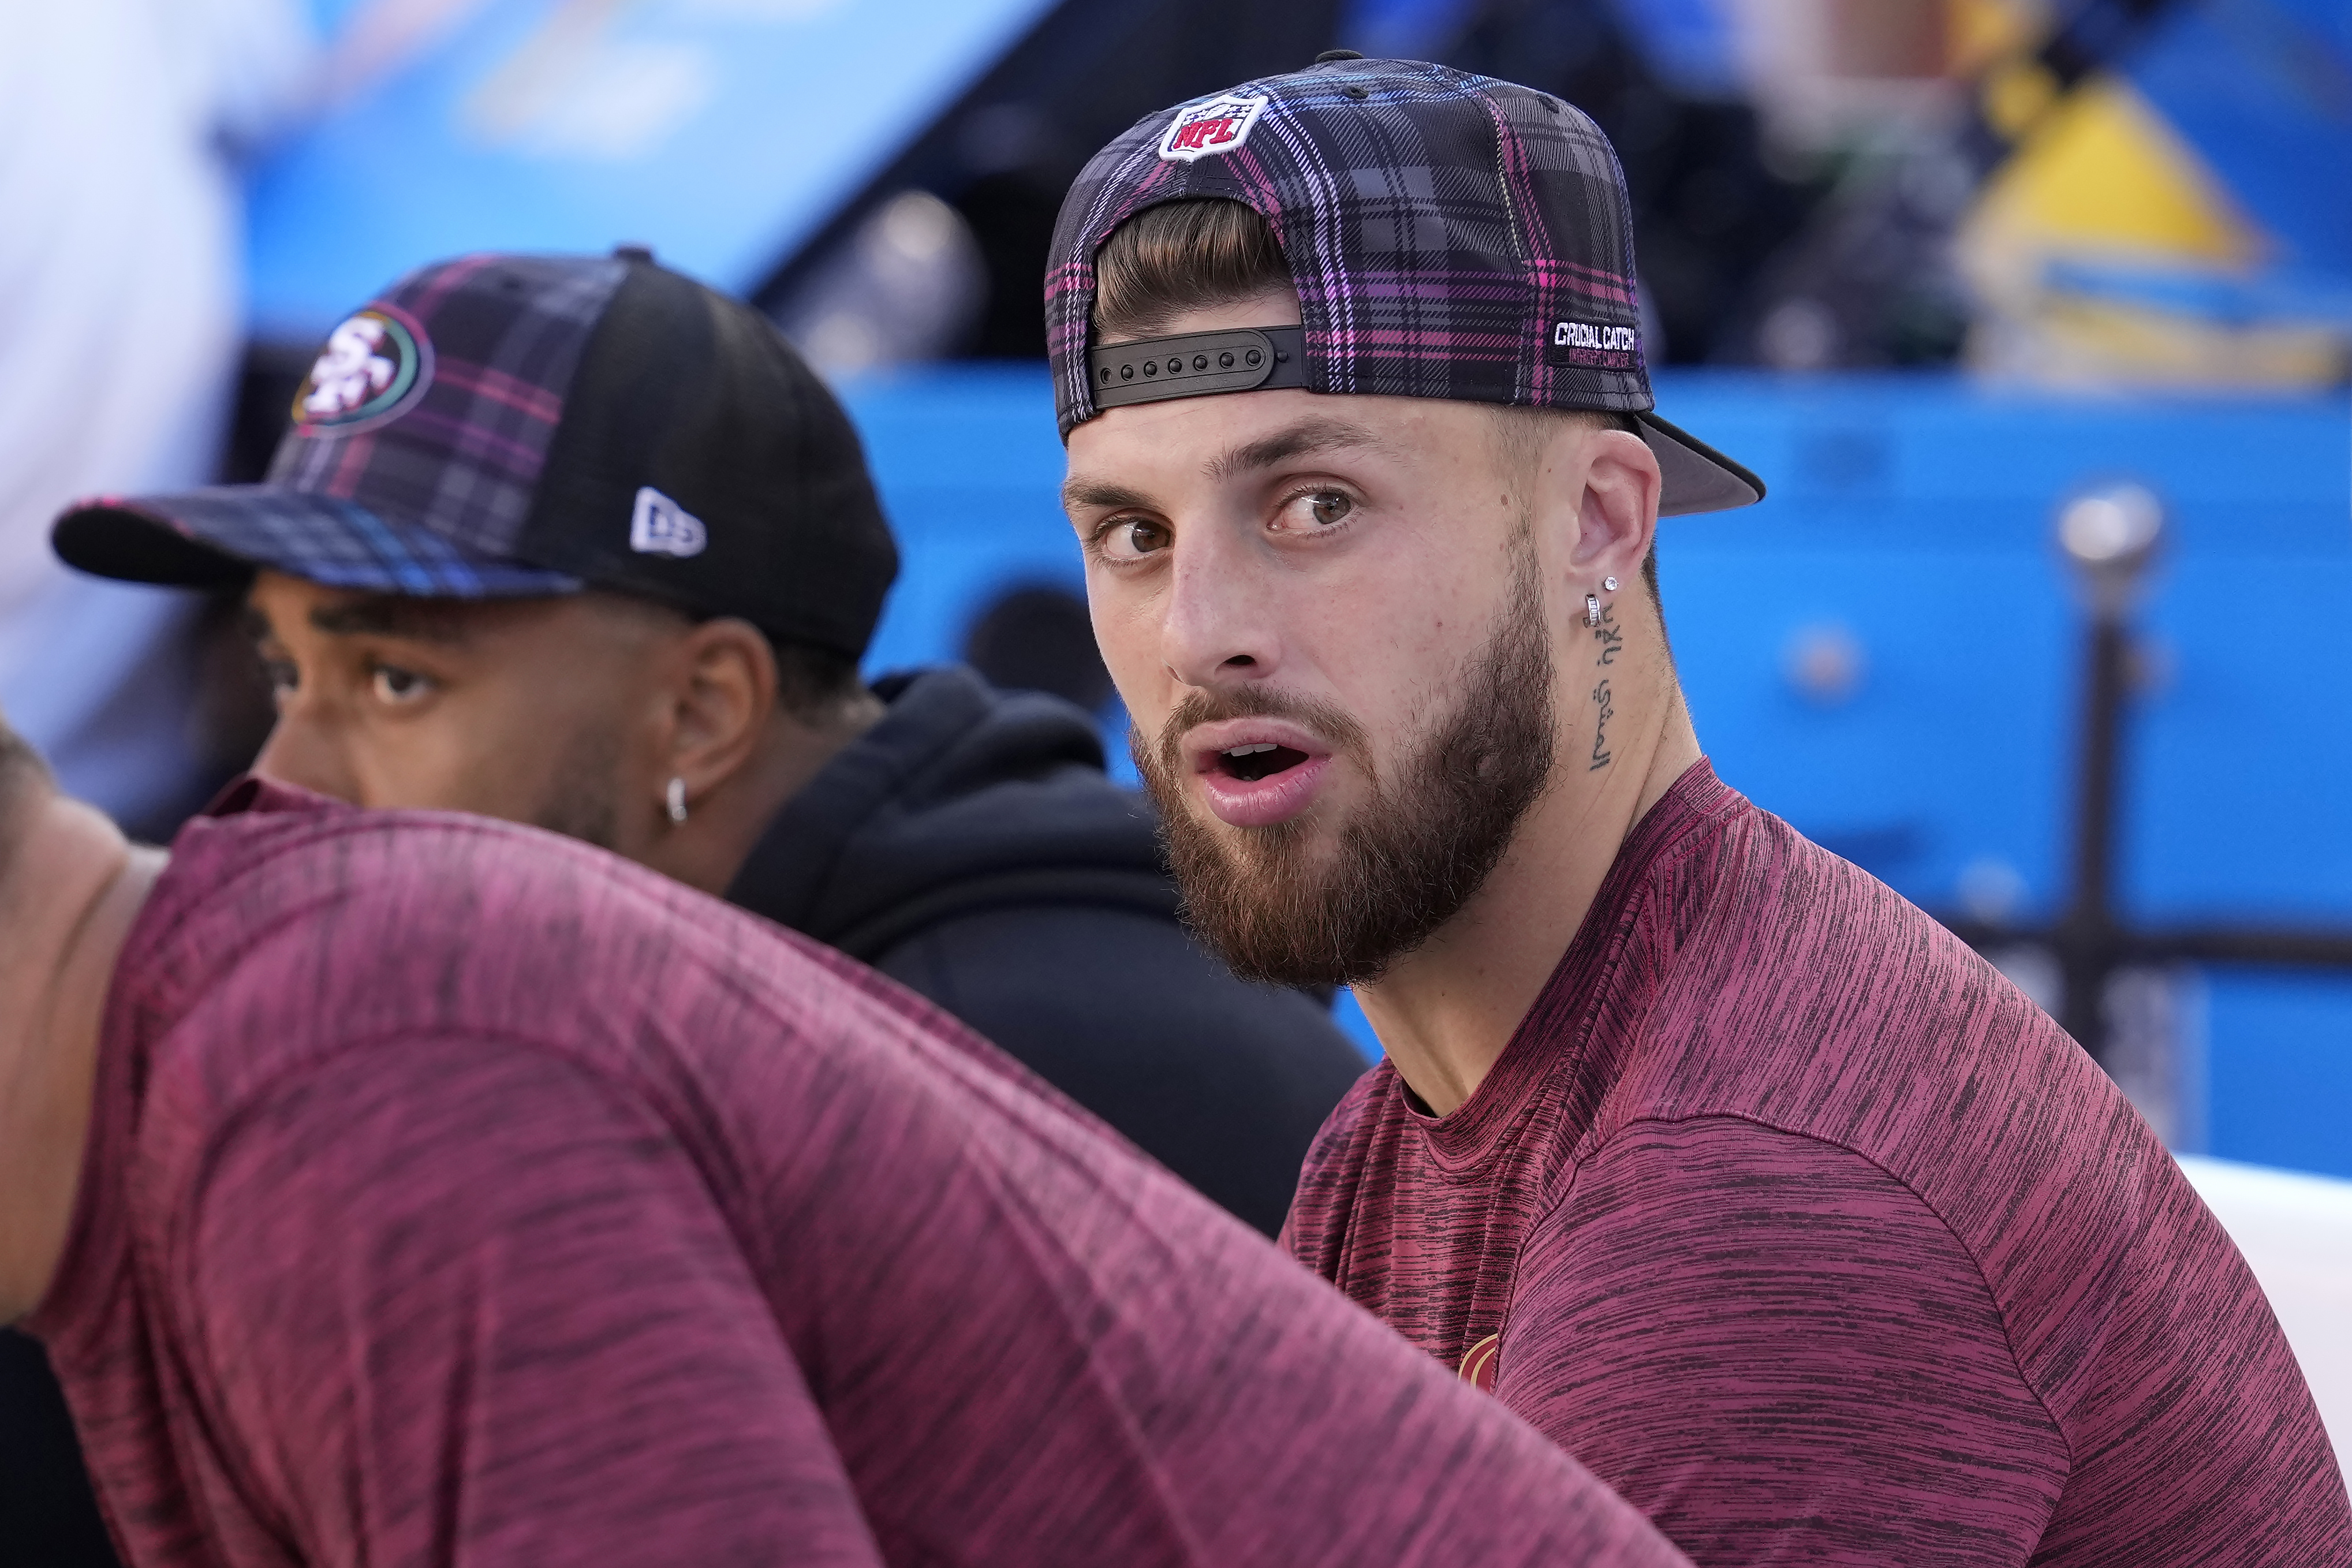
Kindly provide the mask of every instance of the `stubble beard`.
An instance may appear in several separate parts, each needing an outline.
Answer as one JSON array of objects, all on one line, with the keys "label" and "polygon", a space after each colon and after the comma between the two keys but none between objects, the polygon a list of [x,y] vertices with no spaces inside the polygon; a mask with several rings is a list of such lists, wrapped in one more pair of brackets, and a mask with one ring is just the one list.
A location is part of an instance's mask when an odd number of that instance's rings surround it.
[{"label": "stubble beard", "polygon": [[531,825],[611,851],[617,851],[619,818],[619,773],[623,746],[614,725],[593,721],[565,742],[546,795],[531,817]]},{"label": "stubble beard", "polygon": [[[1525,534],[1513,542],[1512,584],[1492,635],[1458,677],[1454,706],[1426,725],[1389,784],[1374,770],[1362,726],[1334,707],[1243,687],[1228,693],[1193,692],[1172,711],[1155,747],[1130,732],[1139,770],[1160,811],[1162,836],[1190,925],[1237,973],[1247,979],[1290,985],[1331,986],[1375,981],[1455,916],[1485,883],[1552,776],[1557,722],[1552,698],[1553,667],[1538,564]],[[1202,820],[1184,789],[1181,737],[1194,725],[1220,719],[1278,715],[1307,723],[1362,770],[1370,792],[1323,851],[1329,831],[1304,816],[1264,827],[1235,830]]]}]

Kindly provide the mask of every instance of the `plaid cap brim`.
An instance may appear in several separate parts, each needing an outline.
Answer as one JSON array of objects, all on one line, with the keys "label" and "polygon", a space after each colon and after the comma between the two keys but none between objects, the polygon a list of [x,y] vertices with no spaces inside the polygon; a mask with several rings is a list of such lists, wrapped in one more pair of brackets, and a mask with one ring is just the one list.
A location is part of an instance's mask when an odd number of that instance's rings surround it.
[{"label": "plaid cap brim", "polygon": [[1748,468],[1650,411],[1639,411],[1633,416],[1641,426],[1643,437],[1660,464],[1662,482],[1658,511],[1661,517],[1703,513],[1748,506],[1762,500],[1766,491],[1763,481]]},{"label": "plaid cap brim", "polygon": [[77,503],[60,514],[52,530],[52,548],[66,564],[94,575],[125,581],[188,587],[236,587],[263,567],[331,587],[420,597],[494,598],[556,595],[579,592],[585,584],[577,577],[469,551],[419,525],[394,522],[348,500],[266,484],[215,487],[173,495],[132,498],[101,497]]}]

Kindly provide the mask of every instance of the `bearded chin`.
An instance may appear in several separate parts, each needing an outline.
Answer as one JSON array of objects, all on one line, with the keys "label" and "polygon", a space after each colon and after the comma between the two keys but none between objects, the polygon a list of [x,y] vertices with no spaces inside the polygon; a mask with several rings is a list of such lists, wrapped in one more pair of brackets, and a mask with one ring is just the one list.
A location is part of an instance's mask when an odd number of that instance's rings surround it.
[{"label": "bearded chin", "polygon": [[1551,776],[1555,734],[1549,644],[1532,558],[1518,563],[1509,599],[1490,639],[1462,675],[1453,707],[1426,728],[1387,787],[1358,755],[1371,783],[1370,795],[1333,835],[1304,816],[1262,828],[1223,830],[1199,818],[1181,786],[1173,733],[1155,749],[1132,737],[1139,771],[1160,810],[1163,837],[1189,923],[1235,973],[1247,979],[1291,985],[1332,986],[1374,981],[1454,917],[1484,883]]}]

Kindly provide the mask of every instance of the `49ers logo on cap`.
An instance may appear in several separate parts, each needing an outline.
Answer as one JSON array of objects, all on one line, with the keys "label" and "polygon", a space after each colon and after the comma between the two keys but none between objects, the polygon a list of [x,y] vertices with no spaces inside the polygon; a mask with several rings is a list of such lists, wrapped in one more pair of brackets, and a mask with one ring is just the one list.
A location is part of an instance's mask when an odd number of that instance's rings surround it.
[{"label": "49ers logo on cap", "polygon": [[1240,149],[1268,100],[1265,98],[1226,94],[1181,110],[1160,143],[1159,153],[1163,160],[1190,162],[1210,155],[1232,153]]},{"label": "49ers logo on cap", "polygon": [[298,428],[333,429],[338,435],[360,425],[375,423],[404,411],[430,382],[431,347],[422,327],[392,307],[379,306],[359,311],[335,328],[296,395],[291,414]]}]

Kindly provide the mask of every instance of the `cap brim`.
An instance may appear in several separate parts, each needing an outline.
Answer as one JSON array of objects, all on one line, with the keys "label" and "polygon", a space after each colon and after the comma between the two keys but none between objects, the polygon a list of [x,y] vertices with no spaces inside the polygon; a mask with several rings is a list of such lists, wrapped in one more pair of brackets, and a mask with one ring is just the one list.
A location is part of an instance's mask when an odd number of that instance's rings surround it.
[{"label": "cap brim", "polygon": [[411,596],[475,598],[541,596],[578,592],[581,579],[467,550],[417,524],[395,523],[348,500],[268,485],[215,487],[168,496],[95,499],[68,507],[52,526],[52,548],[66,564],[94,575],[131,582],[192,587],[236,587],[264,567],[332,587]]},{"label": "cap brim", "polygon": [[1651,412],[1638,412],[1634,416],[1642,426],[1644,438],[1661,466],[1660,517],[1714,511],[1748,506],[1764,499],[1764,482],[1750,470]]}]

